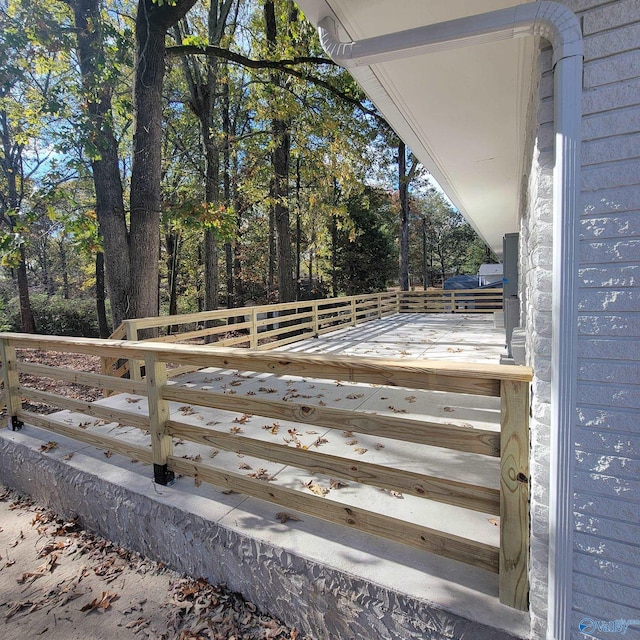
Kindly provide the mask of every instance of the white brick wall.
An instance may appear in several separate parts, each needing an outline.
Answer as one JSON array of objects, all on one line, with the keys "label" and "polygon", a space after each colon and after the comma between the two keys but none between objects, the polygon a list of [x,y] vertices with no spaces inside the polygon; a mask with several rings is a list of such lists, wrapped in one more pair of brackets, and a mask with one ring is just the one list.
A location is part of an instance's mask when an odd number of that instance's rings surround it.
[{"label": "white brick wall", "polygon": [[[585,638],[578,631],[578,622],[586,615],[598,620],[640,619],[640,18],[640,0],[564,0],[582,19],[585,42],[584,89],[583,93],[582,212],[580,223],[579,286],[578,406],[576,415],[575,542],[574,565],[573,638]],[[538,62],[544,74],[535,90],[530,124],[534,141],[528,185],[529,197],[521,212],[521,269],[528,358],[535,371],[531,428],[532,448],[532,638],[545,638],[546,626],[548,491],[549,387],[551,233],[549,229],[551,160],[549,115],[553,92],[548,51],[543,51]],[[629,628],[624,638],[640,638],[640,625]]]}]

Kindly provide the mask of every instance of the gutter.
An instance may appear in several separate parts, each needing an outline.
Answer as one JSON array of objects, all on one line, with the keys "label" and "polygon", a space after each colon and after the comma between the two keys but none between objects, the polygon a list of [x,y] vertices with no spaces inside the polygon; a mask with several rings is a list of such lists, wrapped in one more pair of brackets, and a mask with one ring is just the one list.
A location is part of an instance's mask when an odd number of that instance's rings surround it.
[{"label": "gutter", "polygon": [[347,43],[339,42],[335,20],[328,16],[319,22],[318,30],[323,48],[336,63],[349,69],[440,51],[523,37],[534,36],[546,39],[553,47],[555,133],[555,158],[553,180],[552,346],[550,473],[549,508],[548,640],[569,640],[571,636],[573,538],[573,481],[577,380],[577,248],[580,199],[580,142],[583,43],[580,25],[572,10],[557,2],[533,2],[500,10]]}]

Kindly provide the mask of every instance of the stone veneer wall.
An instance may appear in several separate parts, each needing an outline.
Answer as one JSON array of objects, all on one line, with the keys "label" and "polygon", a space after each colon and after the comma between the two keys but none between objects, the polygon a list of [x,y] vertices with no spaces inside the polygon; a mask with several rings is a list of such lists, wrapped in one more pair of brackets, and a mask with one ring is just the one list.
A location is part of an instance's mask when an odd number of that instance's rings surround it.
[{"label": "stone veneer wall", "polygon": [[[575,523],[572,637],[584,638],[577,626],[584,616],[603,621],[640,619],[640,527],[640,392],[640,293],[640,0],[564,0],[582,21],[585,47],[582,135],[582,207],[579,235],[578,312],[578,402],[576,416]],[[540,83],[534,90],[530,118],[530,170],[528,174],[528,199],[521,212],[521,286],[525,288],[521,308],[526,329],[528,361],[534,368],[531,432],[532,444],[532,531],[531,600],[532,638],[546,637],[546,614],[548,543],[548,470],[551,310],[551,198],[553,90],[548,50],[539,55]],[[640,624],[629,627],[626,637],[640,638]]]},{"label": "stone veneer wall", "polygon": [[527,364],[533,367],[534,377],[531,387],[531,531],[530,600],[532,638],[545,638],[547,617],[549,521],[548,508],[550,416],[551,310],[553,143],[553,75],[551,71],[551,50],[542,50],[534,62],[534,77],[538,82],[534,84],[529,109],[527,150],[530,161],[521,212],[520,229],[520,253],[521,323],[525,330]]}]

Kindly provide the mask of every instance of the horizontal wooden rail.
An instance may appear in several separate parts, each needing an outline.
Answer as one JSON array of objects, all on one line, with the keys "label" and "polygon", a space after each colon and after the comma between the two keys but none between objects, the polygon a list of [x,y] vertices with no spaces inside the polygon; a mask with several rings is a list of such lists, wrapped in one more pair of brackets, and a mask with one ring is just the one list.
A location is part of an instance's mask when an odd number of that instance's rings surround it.
[{"label": "horizontal wooden rail", "polygon": [[503,291],[500,287],[491,289],[471,289],[437,290],[402,292],[398,292],[398,311],[416,313],[490,313],[503,310]]},{"label": "horizontal wooden rail", "polygon": [[499,551],[496,547],[425,527],[406,521],[400,527],[397,519],[357,507],[343,505],[312,494],[305,494],[289,488],[250,478],[234,472],[217,470],[201,462],[197,462],[171,456],[168,465],[176,472],[193,477],[280,505],[332,522],[378,535],[382,537],[485,569],[497,573],[499,566]]},{"label": "horizontal wooden rail", "polygon": [[[331,521],[499,573],[500,601],[517,608],[526,608],[528,588],[528,388],[533,373],[526,367],[434,361],[372,358],[262,351],[263,344],[250,349],[158,342],[72,338],[4,333],[0,337],[5,402],[14,429],[25,422],[80,441],[152,464],[155,480],[165,485],[177,472]],[[408,417],[272,399],[187,387],[167,382],[171,372],[207,367],[374,385],[413,390],[432,390],[458,394],[499,397],[501,401],[501,431],[441,423],[425,416]],[[402,465],[380,464],[269,440],[182,421],[175,406],[201,407],[359,433],[411,443],[439,447],[494,459],[499,456],[500,489],[427,472],[402,470]],[[176,438],[328,476],[417,497],[439,502],[500,517],[500,546],[494,546],[379,513],[373,507],[365,509],[221,468],[212,461],[183,459],[172,452]],[[20,361],[17,348],[88,354],[105,358],[134,361],[144,368],[144,379],[119,380],[103,374],[86,373]],[[136,411],[128,411],[39,390],[35,381],[28,386],[20,381],[20,375],[61,380],[82,385],[135,394]],[[148,431],[150,446],[133,445],[96,429],[68,424],[55,417],[31,413],[22,409],[22,398],[95,418]],[[260,319],[269,334],[294,319],[294,314]],[[357,321],[357,299],[344,307],[344,320]],[[275,340],[287,340],[286,334],[301,330],[299,326],[284,326]],[[309,324],[317,329],[318,315],[336,311],[322,308]],[[252,312],[250,323],[256,328],[257,315]],[[382,307],[376,304],[373,314],[382,315]],[[308,318],[308,306],[298,315]]]},{"label": "horizontal wooden rail", "polygon": [[307,470],[313,473],[324,474],[400,492],[481,512],[500,515],[500,492],[490,488],[364,462],[356,463],[351,459],[305,449],[299,449],[258,439],[235,435],[174,420],[169,420],[166,425],[169,433],[176,437],[245,455],[249,455]]},{"label": "horizontal wooden rail", "polygon": [[359,411],[355,411],[303,404],[287,401],[263,400],[241,395],[231,395],[204,390],[188,389],[183,387],[167,386],[162,389],[163,398],[173,401],[190,403],[194,405],[265,416],[270,418],[332,428],[340,424],[340,428],[387,438],[497,457],[500,455],[500,434],[492,431],[426,421],[422,419],[410,419]]}]

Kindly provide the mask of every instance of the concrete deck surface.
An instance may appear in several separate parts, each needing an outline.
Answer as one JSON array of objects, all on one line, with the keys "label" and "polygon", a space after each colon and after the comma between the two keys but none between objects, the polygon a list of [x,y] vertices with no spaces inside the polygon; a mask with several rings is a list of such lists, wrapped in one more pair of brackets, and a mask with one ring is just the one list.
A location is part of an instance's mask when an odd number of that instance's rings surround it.
[{"label": "concrete deck surface", "polygon": [[[64,466],[96,492],[94,476],[113,485],[104,493],[112,496],[115,485],[128,494],[115,500],[133,513],[116,523],[89,504],[83,517],[102,535],[124,537],[127,543],[182,570],[196,570],[207,578],[220,579],[292,625],[301,615],[309,620],[308,631],[320,638],[495,638],[528,637],[529,616],[498,603],[496,574],[336,525],[265,502],[180,477],[172,487],[156,487],[151,481],[151,468],[115,454],[107,459],[101,450],[26,425],[22,432],[2,431],[0,457],[12,446],[19,446],[25,460],[30,460],[44,441],[55,439],[59,446],[45,455],[58,472]],[[210,369],[179,377],[173,384],[227,393],[320,404],[412,418],[427,414],[433,421],[499,430],[499,399],[307,379],[283,375]],[[172,411],[178,419],[223,431],[243,430],[238,434],[273,442],[288,438],[319,451],[495,488],[499,487],[499,460],[494,458],[253,416],[172,403]],[[402,314],[286,346],[287,351],[361,355],[376,357],[424,358],[497,363],[504,350],[503,330],[494,328],[492,316]],[[216,467],[240,473],[269,475],[273,483],[306,492],[302,483],[311,480],[330,490],[326,499],[375,510],[449,533],[499,546],[499,528],[494,515],[471,511],[407,495],[399,495],[351,482],[337,489],[331,478],[313,475],[299,469],[184,442],[175,443],[175,455],[212,461]],[[191,545],[202,535],[227,536],[224,546],[234,557],[223,573],[212,559],[201,561],[176,556],[176,548],[185,546],[184,531],[162,536],[152,524],[150,540],[137,540],[129,529],[142,526],[133,514],[149,513],[148,501],[163,505],[164,517],[176,524],[194,517],[204,524],[193,536]],[[147,445],[150,438],[138,429],[95,421],[86,428]],[[294,584],[320,591],[307,599],[290,592],[279,594],[283,604],[274,607],[274,595],[259,581],[282,585],[285,592]],[[146,412],[145,399],[122,394],[98,402],[123,409]],[[78,500],[58,482],[56,499],[62,509],[70,509]],[[61,411],[55,417],[75,426],[87,418]],[[282,510],[297,518],[281,523],[275,515]],[[258,561],[268,548],[269,562]],[[13,477],[13,487],[21,469],[14,468]],[[253,553],[239,552],[249,544]]]}]

